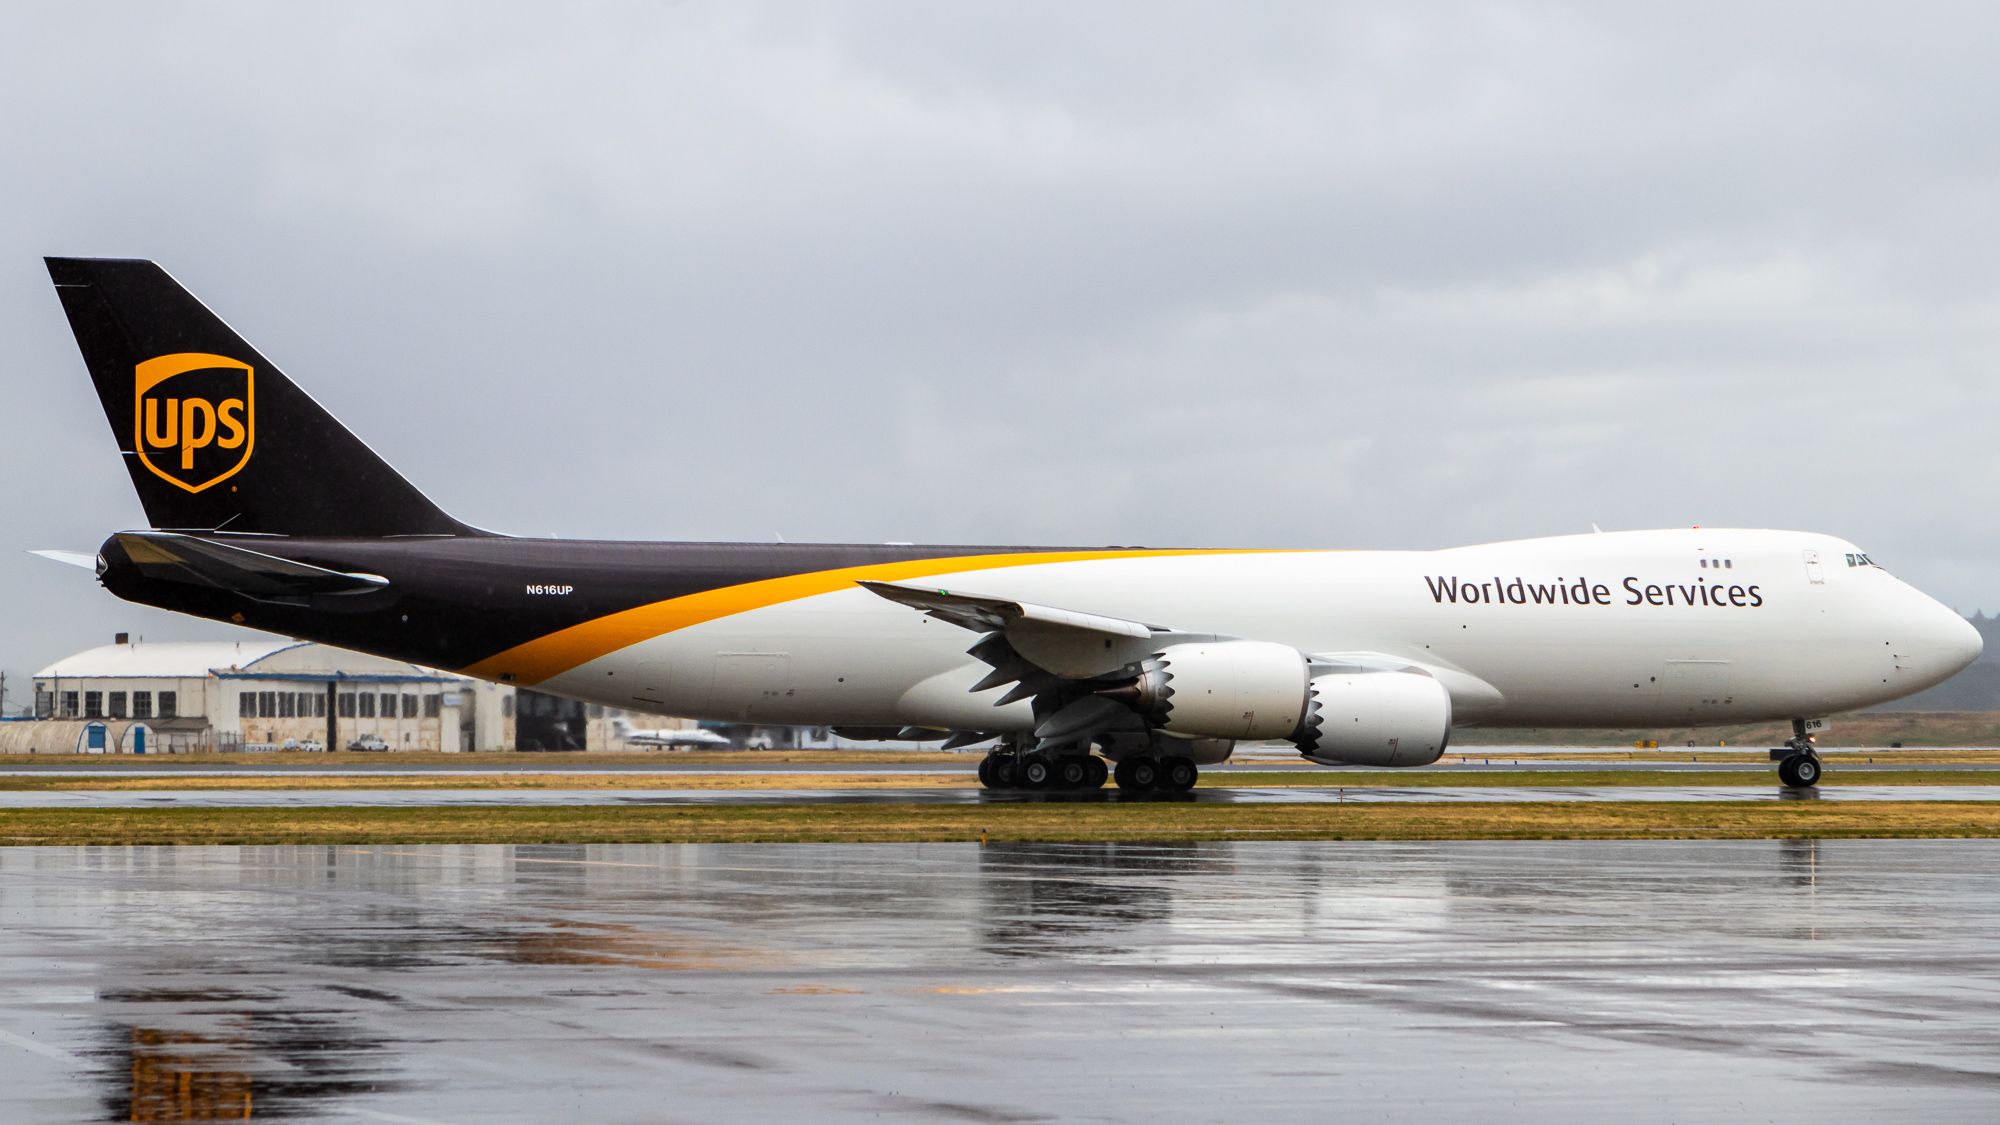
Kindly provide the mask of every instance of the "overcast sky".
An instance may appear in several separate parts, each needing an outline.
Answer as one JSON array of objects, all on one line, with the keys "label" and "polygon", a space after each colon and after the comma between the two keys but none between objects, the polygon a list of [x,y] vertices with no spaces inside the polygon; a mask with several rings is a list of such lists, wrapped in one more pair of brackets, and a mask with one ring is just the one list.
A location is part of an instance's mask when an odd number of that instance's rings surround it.
[{"label": "overcast sky", "polygon": [[1993,5],[1617,4],[758,4],[9,5],[0,19],[0,462],[9,512],[0,529],[0,658],[18,707],[35,668],[126,629],[157,640],[236,636],[229,628],[127,605],[28,548],[93,549],[108,532],[144,522],[40,261],[43,253],[155,257],[455,516],[499,531],[602,537],[1423,548],[1603,528],[1709,524],[1816,529],[1857,540],[1894,571],[1963,610],[1995,607],[2000,337],[2000,9]]}]

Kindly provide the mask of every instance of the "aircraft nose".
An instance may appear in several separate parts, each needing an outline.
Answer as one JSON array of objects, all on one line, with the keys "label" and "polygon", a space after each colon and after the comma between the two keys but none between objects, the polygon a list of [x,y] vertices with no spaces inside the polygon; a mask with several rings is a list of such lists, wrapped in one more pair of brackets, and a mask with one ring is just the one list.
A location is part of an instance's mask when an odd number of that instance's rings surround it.
[{"label": "aircraft nose", "polygon": [[1983,652],[1983,638],[1977,629],[1955,611],[1927,596],[1920,595],[1925,603],[1922,612],[1911,614],[1911,640],[1915,642],[1916,668],[1926,681],[1936,683],[1945,680],[1972,664]]},{"label": "aircraft nose", "polygon": [[1975,662],[1983,652],[1983,637],[1973,625],[1954,611],[1939,605],[1942,614],[1936,624],[1937,635],[1934,642],[1942,660],[1948,669],[1947,675],[1954,674]]}]

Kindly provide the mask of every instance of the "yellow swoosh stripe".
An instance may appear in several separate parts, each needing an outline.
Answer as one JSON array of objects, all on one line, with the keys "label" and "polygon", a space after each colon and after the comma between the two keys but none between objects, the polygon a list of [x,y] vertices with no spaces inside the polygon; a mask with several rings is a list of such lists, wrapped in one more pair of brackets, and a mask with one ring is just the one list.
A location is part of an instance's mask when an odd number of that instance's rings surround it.
[{"label": "yellow swoosh stripe", "polygon": [[466,675],[532,685],[633,644],[700,623],[780,603],[849,588],[860,580],[893,581],[997,568],[1110,559],[1261,553],[1265,550],[1114,550],[980,555],[863,565],[780,577],[723,587],[636,607],[572,626],[508,649],[462,670]]}]

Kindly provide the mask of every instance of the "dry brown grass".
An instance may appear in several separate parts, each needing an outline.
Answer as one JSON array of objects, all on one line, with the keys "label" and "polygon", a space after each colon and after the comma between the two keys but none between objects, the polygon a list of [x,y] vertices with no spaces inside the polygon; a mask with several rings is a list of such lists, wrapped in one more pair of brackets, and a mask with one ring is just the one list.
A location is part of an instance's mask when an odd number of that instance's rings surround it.
[{"label": "dry brown grass", "polygon": [[248,809],[49,809],[0,811],[0,842],[16,845],[719,842],[1164,841],[1243,839],[1443,840],[1448,839],[1724,839],[1795,837],[2000,837],[2000,802],[1802,802],[1724,802],[1529,804],[1308,804],[1232,805],[1163,801],[1078,804],[729,806]]},{"label": "dry brown grass", "polygon": [[[0,791],[243,791],[444,790],[745,791],[922,790],[978,788],[971,773],[908,773],[880,771],[847,773],[708,774],[645,772],[621,774],[395,774],[346,776],[184,777],[123,777],[112,774],[64,774],[0,777]],[[1243,768],[1204,771],[1203,788],[1262,787],[1333,788],[1517,788],[1775,786],[1775,772],[1627,770],[1340,770],[1277,768],[1266,770]],[[1990,770],[1841,772],[1837,764],[1826,773],[1823,784],[1834,786],[2000,785],[2000,767]]]}]

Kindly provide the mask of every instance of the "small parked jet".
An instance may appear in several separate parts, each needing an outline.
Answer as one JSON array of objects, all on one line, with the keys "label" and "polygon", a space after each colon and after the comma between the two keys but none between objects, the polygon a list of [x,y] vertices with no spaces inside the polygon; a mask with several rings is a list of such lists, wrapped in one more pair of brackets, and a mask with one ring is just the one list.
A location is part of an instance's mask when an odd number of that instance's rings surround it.
[{"label": "small parked jet", "polygon": [[623,718],[613,719],[613,729],[615,737],[629,745],[674,748],[726,748],[730,746],[730,739],[717,732],[697,727],[675,728],[635,729]]},{"label": "small parked jet", "polygon": [[151,261],[54,258],[47,265],[151,526],[112,534],[93,560],[103,586],[128,600],[619,707],[739,722],[827,725],[968,744],[997,738],[979,773],[990,787],[1101,786],[1112,762],[1121,788],[1184,790],[1240,740],[1286,740],[1313,763],[1421,767],[1441,757],[1454,726],[1649,727],[1792,720],[1794,737],[1773,754],[1786,785],[1812,786],[1821,772],[1812,734],[1826,715],[1892,700],[1945,680],[1979,655],[1980,635],[1955,613],[1890,575],[1851,542],[1806,532],[1698,528],[1568,536],[1424,552],[611,542],[512,538],[472,528],[444,513]]}]

